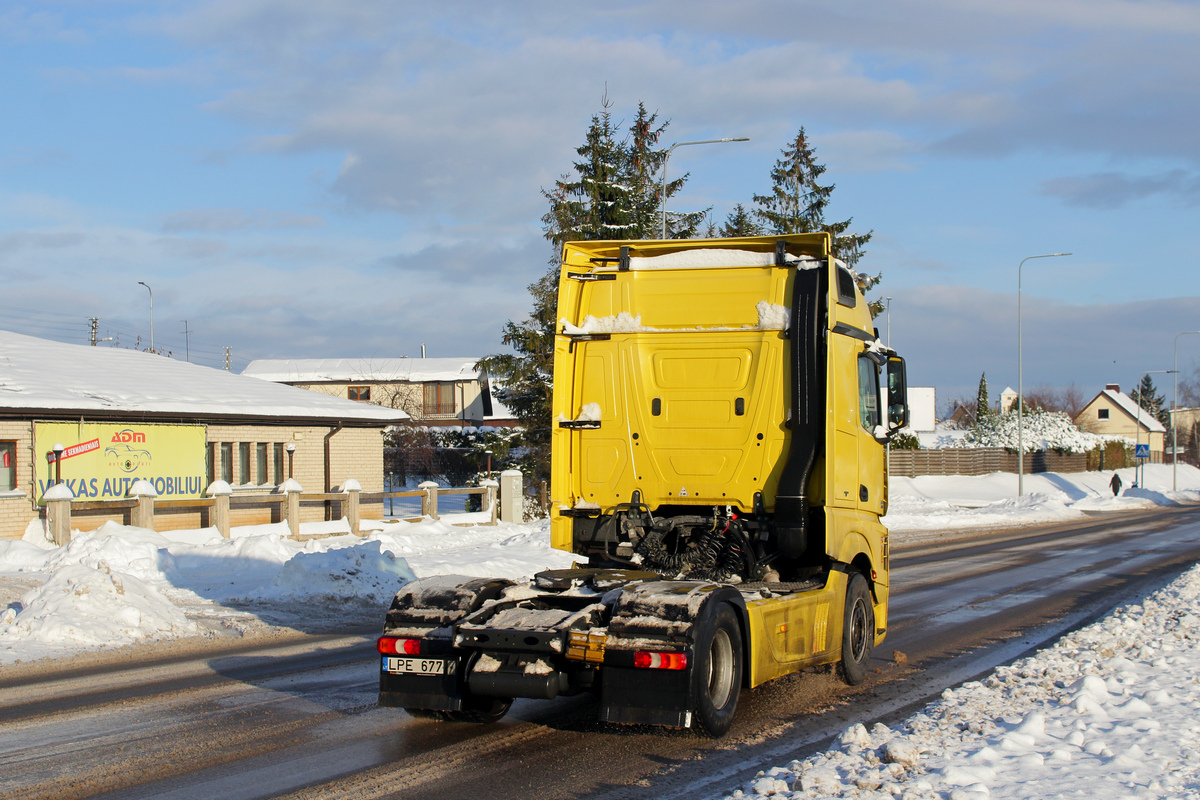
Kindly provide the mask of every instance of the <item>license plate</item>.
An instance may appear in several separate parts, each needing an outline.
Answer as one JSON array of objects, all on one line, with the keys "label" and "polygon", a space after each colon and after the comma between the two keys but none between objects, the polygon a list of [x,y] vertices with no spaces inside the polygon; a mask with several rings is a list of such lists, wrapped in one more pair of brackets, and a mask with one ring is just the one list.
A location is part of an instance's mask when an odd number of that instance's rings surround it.
[{"label": "license plate", "polygon": [[382,670],[392,674],[449,675],[452,671],[454,660],[407,657],[382,656]]}]

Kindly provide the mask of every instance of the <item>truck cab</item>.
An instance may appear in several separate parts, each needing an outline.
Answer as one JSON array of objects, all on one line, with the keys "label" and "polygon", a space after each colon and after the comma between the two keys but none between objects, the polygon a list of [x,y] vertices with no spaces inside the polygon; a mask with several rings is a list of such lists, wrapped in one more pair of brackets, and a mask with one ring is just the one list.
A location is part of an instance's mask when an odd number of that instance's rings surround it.
[{"label": "truck cab", "polygon": [[581,556],[577,569],[542,572],[523,593],[510,585],[468,592],[458,612],[437,614],[437,627],[411,625],[428,609],[413,593],[423,591],[420,580],[398,594],[385,629],[431,642],[449,642],[443,682],[453,690],[416,706],[407,675],[389,672],[384,656],[381,703],[456,713],[482,700],[598,690],[604,720],[697,728],[710,735],[723,735],[732,720],[739,691],[810,666],[836,662],[851,684],[865,679],[872,649],[887,634],[888,534],[880,520],[887,510],[886,442],[907,420],[904,361],[880,342],[854,273],[831,255],[828,233],[728,239],[574,242],[564,246],[555,341],[550,528],[552,546]]}]

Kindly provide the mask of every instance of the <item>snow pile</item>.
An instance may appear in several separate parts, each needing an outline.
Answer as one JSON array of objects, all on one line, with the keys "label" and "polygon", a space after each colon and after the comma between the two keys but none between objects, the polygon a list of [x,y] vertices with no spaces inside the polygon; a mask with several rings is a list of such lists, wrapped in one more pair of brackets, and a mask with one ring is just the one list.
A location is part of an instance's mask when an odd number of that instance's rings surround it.
[{"label": "snow pile", "polygon": [[655,332],[657,329],[642,326],[641,316],[622,311],[617,315],[598,318],[592,315],[587,315],[581,325],[575,326],[563,317],[561,321],[563,334],[568,336],[607,333]]},{"label": "snow pile", "polygon": [[1022,416],[1020,421],[1015,413],[988,416],[969,431],[961,441],[961,446],[970,448],[1003,447],[1014,451],[1018,449],[1018,422],[1021,429],[1020,443],[1025,453],[1049,449],[1073,453],[1085,453],[1103,444],[1111,438],[1088,433],[1079,430],[1067,415],[1061,412],[1049,412],[1039,409],[1029,409]]},{"label": "snow pile", "polygon": [[851,726],[832,750],[765,771],[729,798],[910,798],[914,800],[1019,800],[1062,796],[1121,797],[1193,797],[1200,778],[1200,727],[1195,718],[1200,705],[1200,620],[1195,611],[1200,600],[1200,567],[1196,567],[1138,604],[1118,609],[1096,624],[1063,637],[1055,645],[994,672],[988,679],[945,691],[941,699],[893,730],[881,724]]},{"label": "snow pile", "polygon": [[214,529],[160,532],[109,522],[91,533],[75,532],[71,542],[59,548],[46,544],[36,529],[27,541],[0,541],[0,609],[0,664],[77,652],[81,646],[123,645],[142,640],[206,634],[220,628],[243,630],[256,622],[244,608],[271,607],[273,619],[286,612],[298,621],[329,617],[350,605],[383,611],[394,593],[414,577],[448,574],[525,579],[542,569],[570,567],[575,557],[549,548],[548,523],[467,527],[426,519],[416,523],[364,521],[365,537],[336,532],[347,527],[345,522],[304,524],[306,535],[328,527],[336,535],[299,542],[287,538],[286,524],[235,527],[227,540]]},{"label": "snow pile", "polygon": [[384,550],[379,540],[342,548],[322,551],[316,548],[295,555],[286,561],[269,584],[248,595],[245,599],[267,599],[274,600],[302,597],[373,602],[381,607],[387,603],[400,587],[416,577],[404,559]]},{"label": "snow pile", "polygon": [[[623,311],[614,316],[598,317],[591,315],[586,315],[581,325],[574,325],[565,318],[560,319],[563,334],[570,336],[601,334],[652,332],[665,332],[664,329],[643,326],[641,315],[634,315]],[[738,330],[787,330],[790,318],[790,310],[785,306],[763,300],[756,303],[757,325],[738,328],[716,327],[697,329],[715,332]]]},{"label": "snow pile", "polygon": [[757,330],[787,330],[790,322],[790,310],[785,306],[771,303],[764,300],[757,303],[756,308],[758,315]]},{"label": "snow pile", "polygon": [[[883,521],[892,532],[1033,524],[1078,518],[1090,513],[1128,510],[1200,502],[1200,469],[1181,463],[1174,471],[1170,465],[1146,464],[1140,474],[1133,467],[1116,470],[1126,488],[1142,479],[1146,488],[1128,488],[1115,497],[1109,487],[1114,471],[1073,473],[1040,473],[1024,476],[1024,497],[1017,498],[1018,482],[1015,473],[995,473],[977,477],[960,475],[907,477],[894,476],[889,479],[889,507]],[[1179,491],[1169,490],[1173,483],[1178,483]]]},{"label": "snow pile", "polygon": [[147,638],[166,638],[200,633],[200,628],[154,585],[130,574],[113,570],[101,560],[96,568],[79,565],[67,565],[54,570],[44,584],[22,596],[20,613],[10,607],[0,614],[0,644],[10,640],[28,639],[39,642],[96,645],[125,644]]},{"label": "snow pile", "polygon": [[[731,268],[760,266],[770,267],[775,265],[775,253],[723,248],[700,248],[646,257],[632,256],[629,260],[630,270],[667,269]],[[789,265],[807,268],[820,266],[823,262],[811,257],[786,254],[785,259]],[[606,265],[596,271],[612,271],[619,268],[614,265]]]}]

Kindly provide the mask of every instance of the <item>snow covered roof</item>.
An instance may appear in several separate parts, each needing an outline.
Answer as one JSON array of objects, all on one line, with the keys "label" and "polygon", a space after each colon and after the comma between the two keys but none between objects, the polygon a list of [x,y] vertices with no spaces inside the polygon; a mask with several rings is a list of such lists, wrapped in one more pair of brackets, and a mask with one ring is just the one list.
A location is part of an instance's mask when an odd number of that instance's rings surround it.
[{"label": "snow covered roof", "polygon": [[409,419],[403,411],[342,399],[298,388],[253,379],[166,357],[133,350],[65,344],[0,330],[0,411],[68,412],[81,415],[99,416],[136,413],[148,416],[199,418],[251,417],[261,419],[320,420],[350,423],[391,423]]},{"label": "snow covered roof", "polygon": [[1099,395],[1104,396],[1124,411],[1132,418],[1140,420],[1141,424],[1151,432],[1165,432],[1165,427],[1149,412],[1142,408],[1127,394],[1107,387]]},{"label": "snow covered roof", "polygon": [[424,382],[476,380],[482,375],[475,367],[480,358],[402,358],[279,359],[262,359],[251,361],[240,374],[278,383],[321,382]]}]

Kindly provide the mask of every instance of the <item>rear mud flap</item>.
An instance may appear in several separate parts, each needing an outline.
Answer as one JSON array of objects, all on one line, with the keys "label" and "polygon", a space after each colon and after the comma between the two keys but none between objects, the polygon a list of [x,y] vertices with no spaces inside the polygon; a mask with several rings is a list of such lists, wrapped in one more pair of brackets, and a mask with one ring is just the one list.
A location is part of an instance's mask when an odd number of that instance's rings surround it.
[{"label": "rear mud flap", "polygon": [[602,677],[600,720],[607,722],[629,724],[645,724],[687,729],[691,725],[690,670],[657,670],[605,667]]}]

